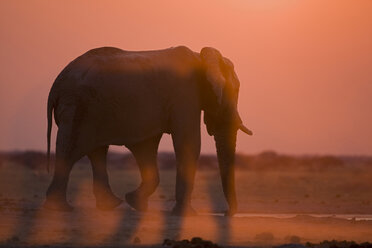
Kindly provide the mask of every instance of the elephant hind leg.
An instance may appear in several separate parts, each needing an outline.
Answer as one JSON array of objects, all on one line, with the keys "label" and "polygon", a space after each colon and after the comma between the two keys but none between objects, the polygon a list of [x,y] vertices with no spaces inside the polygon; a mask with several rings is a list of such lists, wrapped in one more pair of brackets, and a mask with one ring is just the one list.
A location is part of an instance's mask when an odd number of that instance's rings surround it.
[{"label": "elephant hind leg", "polygon": [[54,175],[51,183],[47,191],[46,200],[43,207],[47,209],[66,212],[72,211],[73,209],[69,203],[68,203],[66,198],[67,186],[70,173],[73,166],[73,163],[62,157],[56,154],[56,159]]},{"label": "elephant hind leg", "polygon": [[96,198],[96,205],[98,209],[105,210],[111,210],[118,206],[122,203],[122,200],[115,195],[113,193],[110,186],[108,177],[107,168],[107,164],[106,157],[107,159],[108,146],[103,146],[94,150],[87,155],[90,160],[92,165],[93,175],[93,192]]},{"label": "elephant hind leg", "polygon": [[159,135],[152,138],[146,140],[135,145],[127,146],[134,156],[136,160],[139,167],[142,181],[140,185],[136,190],[126,194],[125,198],[128,204],[135,209],[139,211],[146,211],[148,206],[148,199],[152,193],[154,193],[159,183],[159,174],[157,164],[157,156],[158,146],[162,135]]}]

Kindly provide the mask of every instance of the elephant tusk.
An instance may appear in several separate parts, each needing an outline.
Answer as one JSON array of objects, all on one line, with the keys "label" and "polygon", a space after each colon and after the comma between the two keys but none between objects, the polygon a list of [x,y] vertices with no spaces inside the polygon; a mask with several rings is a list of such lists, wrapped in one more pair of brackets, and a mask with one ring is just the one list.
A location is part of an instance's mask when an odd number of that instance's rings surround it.
[{"label": "elephant tusk", "polygon": [[249,135],[253,135],[253,132],[246,127],[242,124],[240,124],[239,129],[245,133]]}]

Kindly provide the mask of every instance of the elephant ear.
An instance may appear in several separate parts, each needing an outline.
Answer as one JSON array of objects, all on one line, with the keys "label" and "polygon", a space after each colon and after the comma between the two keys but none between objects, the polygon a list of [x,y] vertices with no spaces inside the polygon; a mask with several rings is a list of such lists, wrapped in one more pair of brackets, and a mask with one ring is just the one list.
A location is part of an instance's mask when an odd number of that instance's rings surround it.
[{"label": "elephant ear", "polygon": [[205,70],[206,79],[211,85],[214,93],[217,98],[219,104],[223,103],[222,102],[223,90],[226,83],[226,80],[222,72],[221,67],[221,61],[223,58],[220,52],[217,50],[213,48],[209,47],[205,47],[201,50],[200,54]]},{"label": "elephant ear", "polygon": [[226,83],[226,79],[223,73],[223,66],[220,65],[224,63],[221,53],[217,50],[213,48],[209,47],[204,47],[200,52],[200,56],[203,66],[206,80],[208,85],[209,90],[207,90],[206,98],[208,103],[204,112],[204,123],[206,124],[207,130],[209,135],[214,135],[216,130],[216,123],[218,119],[217,114],[218,110],[221,106],[223,101],[223,90]]},{"label": "elephant ear", "polygon": [[[234,70],[234,65],[230,59],[223,57],[223,61],[224,67],[223,67],[225,72],[227,71],[230,73],[225,73],[223,74],[227,81],[231,85],[233,89],[238,91],[240,87],[240,83],[238,78]],[[226,75],[227,74],[229,75]]]}]

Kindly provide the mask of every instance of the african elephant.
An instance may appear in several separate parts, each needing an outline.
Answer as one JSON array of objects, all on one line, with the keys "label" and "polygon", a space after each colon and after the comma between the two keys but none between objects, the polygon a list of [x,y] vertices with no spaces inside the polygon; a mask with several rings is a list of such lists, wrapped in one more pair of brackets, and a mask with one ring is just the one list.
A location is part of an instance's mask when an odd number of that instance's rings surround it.
[{"label": "african elephant", "polygon": [[176,203],[172,213],[179,215],[195,213],[190,204],[197,161],[200,153],[200,127],[201,111],[204,110],[204,119],[209,135],[214,135],[224,194],[229,206],[228,215],[235,214],[237,207],[234,178],[234,161],[237,129],[239,129],[250,135],[253,133],[243,125],[237,110],[238,93],[240,84],[231,61],[223,57],[219,51],[207,46],[197,53],[184,46],[180,46],[162,50],[144,51],[125,51],[117,48],[107,47],[92,49],[69,63],[57,77],[49,93],[47,110],[48,124],[48,159],[50,152],[50,141],[53,109],[58,130],[56,144],[56,162],[54,176],[47,192],[47,197],[44,207],[68,212],[73,208],[66,202],[66,191],[69,175],[74,163],[86,154],[91,161],[93,172],[93,186],[97,207],[103,209],[113,209],[123,201],[112,193],[106,170],[106,158],[108,145],[124,145],[132,152],[139,166],[142,181],[139,187],[125,196],[126,200],[131,206],[140,211],[146,211],[148,198],[155,190],[159,182],[159,177],[156,159],[158,146],[163,133],[171,134],[177,162],[176,189]]}]

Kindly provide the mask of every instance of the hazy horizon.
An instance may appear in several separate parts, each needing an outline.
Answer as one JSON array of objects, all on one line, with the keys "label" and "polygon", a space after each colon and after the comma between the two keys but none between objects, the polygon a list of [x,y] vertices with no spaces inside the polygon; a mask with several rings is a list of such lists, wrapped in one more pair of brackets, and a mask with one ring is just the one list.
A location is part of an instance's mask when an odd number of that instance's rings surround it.
[{"label": "hazy horizon", "polygon": [[[49,90],[58,73],[73,59],[90,49],[103,46],[113,46],[128,50],[155,50],[184,44],[198,53],[202,47],[213,46],[234,63],[241,85],[239,104],[240,114],[244,122],[255,134],[251,137],[239,132],[237,146],[237,153],[254,154],[271,149],[281,154],[372,155],[372,14],[372,0],[344,1],[306,0],[302,1],[276,0],[190,1],[182,3],[169,0],[161,0],[144,4],[137,1],[91,1],[87,2],[63,1],[0,1],[0,29],[2,36],[0,43],[0,138],[0,151],[23,150],[46,151],[46,102]],[[213,138],[207,135],[202,122],[202,153],[215,153]],[[173,151],[170,136],[165,134],[160,147],[160,151]],[[52,145],[53,151],[57,126],[53,125]],[[115,152],[124,150],[114,147]]]},{"label": "hazy horizon", "polygon": [[[269,153],[273,153],[279,156],[287,156],[296,158],[307,157],[311,158],[312,157],[325,157],[348,158],[364,159],[364,158],[368,159],[372,159],[372,154],[343,154],[321,153],[288,153],[284,152],[276,151],[272,149],[266,149],[268,150],[257,151],[253,152],[237,151],[235,156],[258,156],[263,155]],[[17,154],[17,153],[21,154],[30,152],[43,153],[47,154],[46,149],[14,149],[10,150],[0,150],[0,153],[12,154],[13,153]],[[112,145],[110,145],[108,153],[116,155],[128,155],[132,156],[132,154],[129,150],[124,147]],[[175,156],[174,151],[169,147],[164,147],[163,143],[163,149],[159,149],[158,155],[163,155],[165,154]],[[217,156],[215,151],[205,151],[200,154],[200,157],[205,156]],[[51,154],[53,157],[56,153],[52,150]]]}]

